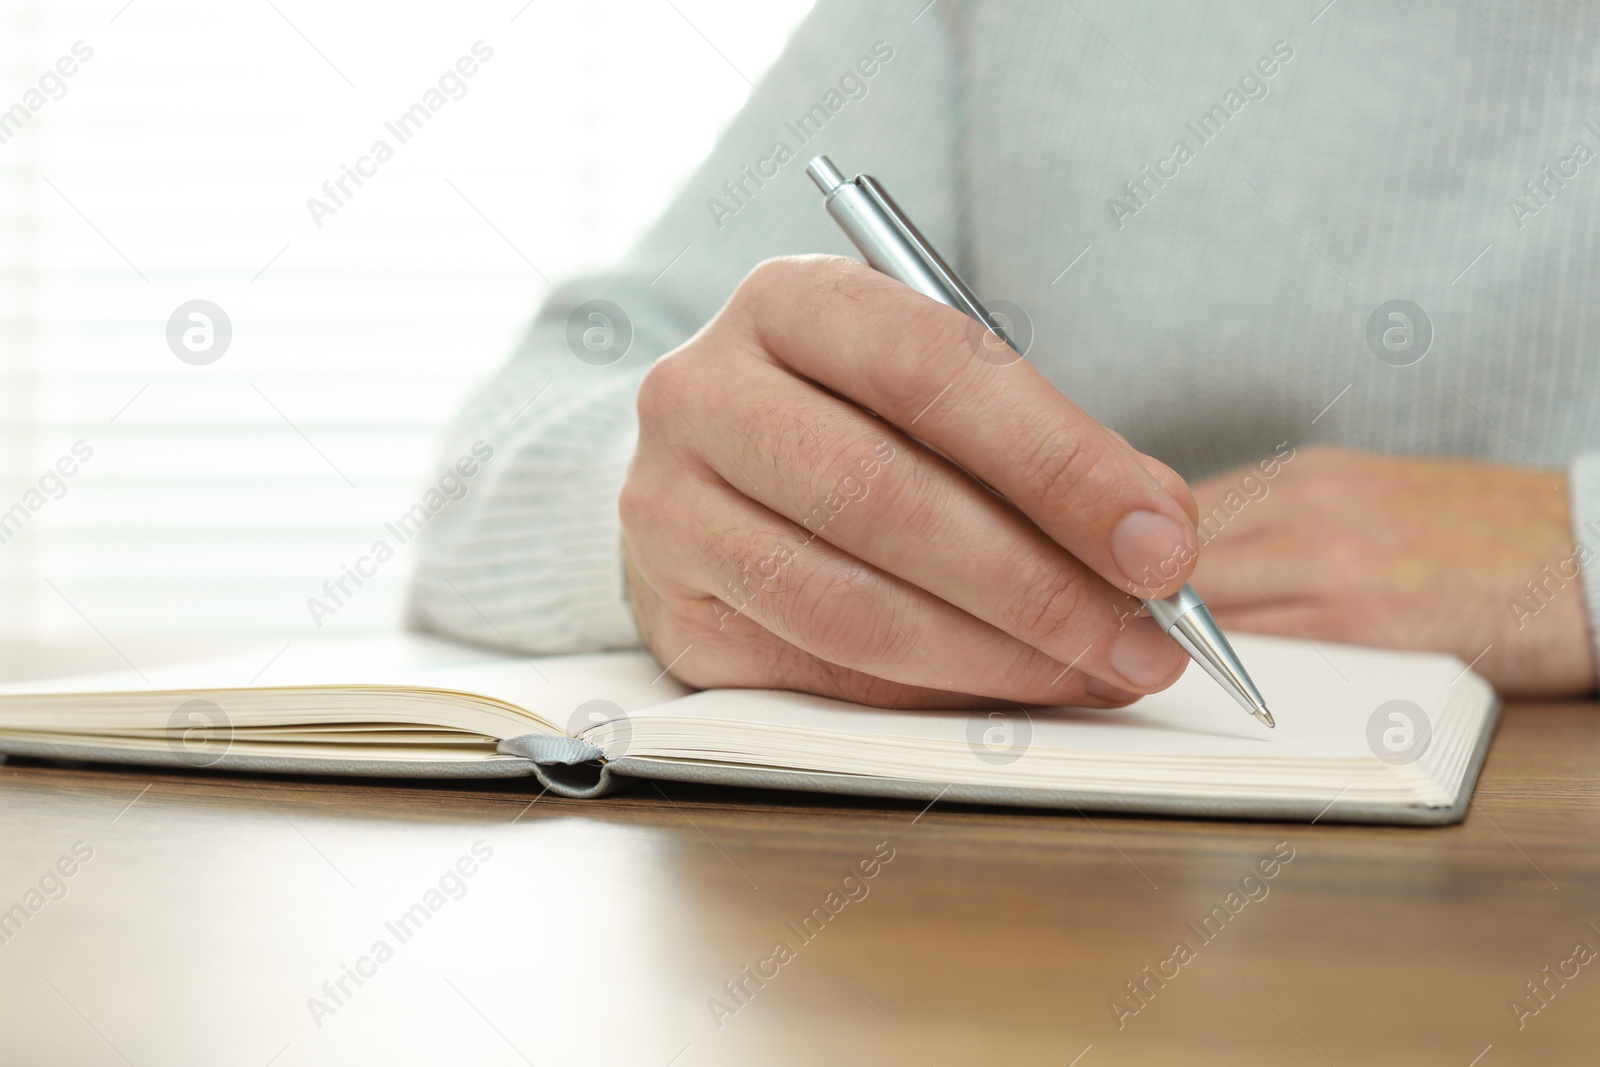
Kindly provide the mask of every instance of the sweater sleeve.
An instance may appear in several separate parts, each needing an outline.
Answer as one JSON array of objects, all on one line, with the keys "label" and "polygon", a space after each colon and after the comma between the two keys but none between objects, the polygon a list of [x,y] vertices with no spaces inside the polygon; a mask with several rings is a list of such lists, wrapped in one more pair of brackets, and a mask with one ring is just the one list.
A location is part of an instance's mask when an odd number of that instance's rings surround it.
[{"label": "sweater sleeve", "polygon": [[1596,663],[1600,666],[1600,452],[1581,454],[1572,462],[1569,473],[1569,496],[1575,544],[1579,549],[1579,567],[1589,626],[1589,637],[1596,654]]},{"label": "sweater sleeve", "polygon": [[932,236],[959,248],[955,153],[958,128],[956,56],[951,28],[935,10],[918,17],[918,4],[822,0],[806,19],[714,148],[661,217],[617,266],[556,286],[507,364],[473,397],[446,437],[447,459],[493,450],[463,497],[440,511],[424,530],[407,613],[410,627],[531,654],[633,647],[639,640],[624,593],[616,500],[637,440],[635,397],[647,368],[709,321],[747,272],[765,258],[789,253],[853,251],[830,222],[803,168],[814,154],[829,153],[846,172],[866,170],[882,178]]}]

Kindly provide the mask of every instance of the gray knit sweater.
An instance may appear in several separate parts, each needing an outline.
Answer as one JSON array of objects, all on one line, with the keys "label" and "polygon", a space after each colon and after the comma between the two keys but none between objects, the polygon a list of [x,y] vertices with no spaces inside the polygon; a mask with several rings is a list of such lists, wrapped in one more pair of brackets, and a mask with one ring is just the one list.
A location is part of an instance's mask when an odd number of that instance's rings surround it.
[{"label": "gray knit sweater", "polygon": [[[1192,479],[1260,458],[1285,441],[1566,468],[1572,476],[1574,539],[1600,554],[1600,307],[1594,298],[1600,227],[1600,7],[1567,3],[1196,2],[821,0],[700,169],[623,263],[557,287],[510,362],[459,418],[445,453],[453,459],[480,438],[495,451],[463,498],[428,526],[411,603],[411,625],[534,654],[637,645],[623,592],[616,499],[636,437],[634,398],[645,369],[707,321],[756,262],[786,252],[852,253],[803,173],[807,159],[825,151],[842,170],[876,175],[985,298],[1021,307],[1033,326],[1029,359],[1090,413]],[[583,346],[593,299],[622,308],[633,335],[624,356]],[[1592,620],[1600,613],[1600,561],[1581,575]]]}]

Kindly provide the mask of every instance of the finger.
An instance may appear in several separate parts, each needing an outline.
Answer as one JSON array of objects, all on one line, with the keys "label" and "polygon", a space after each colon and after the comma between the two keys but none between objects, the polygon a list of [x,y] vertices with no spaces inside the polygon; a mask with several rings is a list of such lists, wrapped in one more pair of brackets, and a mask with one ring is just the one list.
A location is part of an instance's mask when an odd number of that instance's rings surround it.
[{"label": "finger", "polygon": [[[665,625],[663,661],[676,657],[669,672],[685,684],[698,688],[751,688],[793,690],[877,707],[936,710],[1005,706],[1009,703],[971,694],[907,685],[827,662],[779,638],[750,617],[731,611],[714,597],[704,596],[678,602],[681,614]],[[1093,706],[1109,706],[1110,702],[1099,701]]]},{"label": "finger", "polygon": [[1174,498],[1183,506],[1191,525],[1198,522],[1197,492],[1193,492],[1181,476],[1169,466],[1152,456],[1133,449],[1121,434],[1115,434],[1118,440],[1134,454],[1137,460],[1161,490]]},{"label": "finger", "polygon": [[938,709],[983,707],[997,702],[975,695],[907,686],[825,662],[787,643],[714,597],[687,592],[675,581],[667,596],[647,579],[635,556],[651,559],[650,552],[637,553],[625,537],[623,547],[628,597],[644,642],[678,681],[696,688],[758,688],[795,690],[879,707]]},{"label": "finger", "polygon": [[1199,518],[1195,500],[1198,496],[1198,485],[1192,490],[1177,472],[1156,458],[1136,450],[1122,433],[1108,427],[1105,431],[1125,448],[1132,452],[1153,480],[1163,489],[1184,505],[1192,524]]},{"label": "finger", "polygon": [[689,557],[671,556],[657,560],[661,578],[718,598],[720,603],[707,603],[708,616],[724,627],[732,616],[748,618],[783,641],[826,663],[903,685],[1036,704],[1074,704],[1102,692],[1115,702],[1131,696],[1083,674],[898,578],[851,557],[726,486],[708,486],[695,493],[695,506],[668,512],[659,535],[667,544],[697,537],[696,531],[710,531],[704,552]]},{"label": "finger", "polygon": [[1186,581],[1198,548],[1188,504],[1152,476],[1135,451],[1100,426],[1024,360],[1001,367],[975,356],[988,333],[974,321],[852,260],[813,258],[768,261],[739,293],[754,304],[753,314],[733,318],[750,324],[761,347],[795,371],[868,408],[947,455],[1007,497],[1054,540],[1116,587],[1146,597],[1170,595]]},{"label": "finger", "polygon": [[701,458],[731,484],[802,528],[807,539],[820,537],[848,555],[895,576],[1051,657],[1126,690],[1149,692],[1177,680],[1187,659],[1153,621],[1130,619],[1139,602],[1116,590],[1061,548],[1018,511],[949,462],[870,415],[764,361],[744,360],[730,363],[722,386],[729,395],[763,397],[760,405],[712,404],[704,411],[706,439],[727,442],[726,448],[706,448]]}]

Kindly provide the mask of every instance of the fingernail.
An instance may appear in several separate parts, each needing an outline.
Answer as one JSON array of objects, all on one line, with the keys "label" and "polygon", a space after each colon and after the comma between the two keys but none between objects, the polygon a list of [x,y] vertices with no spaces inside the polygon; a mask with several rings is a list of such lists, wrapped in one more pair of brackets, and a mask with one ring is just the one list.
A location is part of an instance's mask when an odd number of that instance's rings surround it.
[{"label": "fingernail", "polygon": [[1117,703],[1129,703],[1138,699],[1139,695],[1125,690],[1095,678],[1088,681],[1085,687],[1086,693],[1100,699]]},{"label": "fingernail", "polygon": [[1148,510],[1137,510],[1124,517],[1115,527],[1111,536],[1111,552],[1114,560],[1125,576],[1141,589],[1151,590],[1163,587],[1179,574],[1183,565],[1192,557],[1188,533],[1179,523],[1163,515]]},{"label": "fingernail", "polygon": [[1173,673],[1183,655],[1182,650],[1164,633],[1153,619],[1141,618],[1131,621],[1115,638],[1108,657],[1109,665],[1128,682],[1137,687],[1148,689],[1155,687]]}]

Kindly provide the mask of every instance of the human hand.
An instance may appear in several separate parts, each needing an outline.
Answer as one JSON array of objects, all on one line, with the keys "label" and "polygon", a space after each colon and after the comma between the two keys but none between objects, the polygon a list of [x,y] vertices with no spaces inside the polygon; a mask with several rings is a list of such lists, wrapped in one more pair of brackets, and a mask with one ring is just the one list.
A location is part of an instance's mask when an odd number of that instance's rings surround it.
[{"label": "human hand", "polygon": [[1470,663],[1504,695],[1557,697],[1594,691],[1596,666],[1579,582],[1564,473],[1480,462],[1383,456],[1342,450],[1283,446],[1273,459],[1195,484],[1203,551],[1192,581],[1223,628],[1386,647],[1449,652]]},{"label": "human hand", "polygon": [[815,256],[769,260],[750,273],[715,320],[649,371],[639,392],[639,444],[619,501],[630,602],[646,644],[687,685],[790,688],[882,706],[962,706],[977,698],[1043,704],[1118,705],[1175,681],[1187,658],[1150,618],[1129,619],[1131,596],[1167,596],[1185,584],[1197,547],[1191,495],[1177,475],[1094,422],[1028,364],[983,347],[997,339],[972,320],[848,258]]}]

